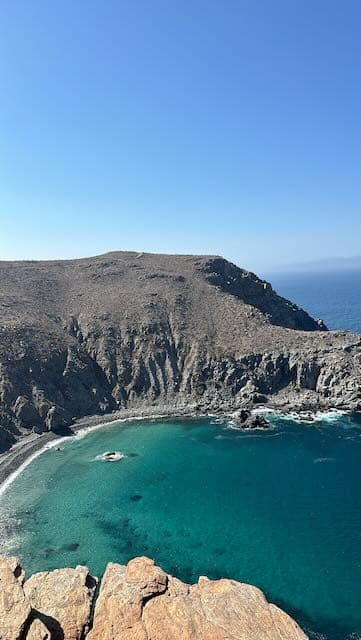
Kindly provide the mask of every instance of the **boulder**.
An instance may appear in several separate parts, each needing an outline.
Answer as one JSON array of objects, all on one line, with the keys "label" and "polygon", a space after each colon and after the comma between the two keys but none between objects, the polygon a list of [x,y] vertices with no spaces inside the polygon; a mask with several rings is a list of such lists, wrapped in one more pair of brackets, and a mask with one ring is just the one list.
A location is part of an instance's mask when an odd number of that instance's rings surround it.
[{"label": "boulder", "polygon": [[160,640],[307,640],[306,636],[296,623],[289,616],[274,605],[268,603],[264,595],[258,588],[227,579],[212,581],[202,576],[196,585],[188,585],[175,578],[168,576],[148,558],[141,557],[130,561],[127,567],[115,564],[108,564],[102,583],[95,609],[93,628],[87,636],[88,640]]},{"label": "boulder", "polygon": [[81,640],[88,630],[92,603],[97,582],[95,578],[91,577],[87,568],[79,565],[74,569],[67,568],[46,572],[36,573],[27,580],[24,585],[24,590],[37,617],[44,623],[51,633],[51,640]]},{"label": "boulder", "polygon": [[294,621],[276,606],[268,603],[262,592],[253,586],[226,579],[212,581],[201,576],[197,585],[191,586],[188,593],[174,596],[167,594],[151,600],[144,605],[143,618],[147,639],[158,640],[223,640],[293,640],[306,640],[306,636]]},{"label": "boulder", "polygon": [[15,557],[0,557],[0,640],[20,640],[23,633],[31,612],[30,604],[24,593],[23,587],[24,575],[18,561]]},{"label": "boulder", "polygon": [[269,421],[263,416],[259,414],[252,414],[249,410],[241,409],[237,414],[233,420],[233,426],[237,428],[244,429],[265,429],[270,427]]},{"label": "boulder", "polygon": [[148,558],[140,557],[130,561],[126,567],[121,565],[112,563],[108,564],[102,581],[99,596],[95,608],[93,628],[87,636],[88,640],[140,640],[147,640],[147,636],[142,619],[142,610],[147,599],[164,592],[167,588],[168,576]]},{"label": "boulder", "polygon": [[0,640],[308,640],[306,636],[294,620],[275,605],[269,603],[262,592],[256,587],[228,579],[210,580],[205,577],[200,577],[197,584],[189,585],[167,574],[149,558],[139,557],[130,561],[127,566],[109,563],[103,578],[94,613],[93,625],[90,631],[92,607],[97,580],[89,575],[87,568],[79,566],[74,569],[62,569],[34,574],[24,584],[24,575],[16,558],[0,558]]}]

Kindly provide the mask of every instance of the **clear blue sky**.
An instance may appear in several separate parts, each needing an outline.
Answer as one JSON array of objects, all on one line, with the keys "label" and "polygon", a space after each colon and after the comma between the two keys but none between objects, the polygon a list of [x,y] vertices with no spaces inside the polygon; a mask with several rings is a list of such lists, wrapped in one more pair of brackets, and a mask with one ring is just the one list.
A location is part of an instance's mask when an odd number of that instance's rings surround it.
[{"label": "clear blue sky", "polygon": [[190,253],[219,253],[252,270],[263,270],[287,263],[359,254],[358,127],[359,2],[355,0],[30,0],[2,0],[0,10],[0,257],[4,259],[80,257],[117,249]]}]

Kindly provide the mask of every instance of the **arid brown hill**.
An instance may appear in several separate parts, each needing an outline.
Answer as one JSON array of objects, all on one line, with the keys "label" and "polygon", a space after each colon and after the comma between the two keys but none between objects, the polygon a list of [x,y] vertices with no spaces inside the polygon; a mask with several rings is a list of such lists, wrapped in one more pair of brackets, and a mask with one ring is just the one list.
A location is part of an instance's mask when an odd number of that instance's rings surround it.
[{"label": "arid brown hill", "polygon": [[91,258],[67,261],[25,262],[0,262],[0,450],[9,447],[18,437],[32,429],[58,431],[78,417],[126,408],[135,409],[153,405],[173,408],[195,405],[200,410],[226,410],[263,401],[275,406],[326,408],[332,406],[354,409],[360,407],[358,380],[360,360],[360,336],[345,332],[329,332],[300,308],[276,294],[269,283],[217,256],[178,256],[123,252],[115,252]]}]

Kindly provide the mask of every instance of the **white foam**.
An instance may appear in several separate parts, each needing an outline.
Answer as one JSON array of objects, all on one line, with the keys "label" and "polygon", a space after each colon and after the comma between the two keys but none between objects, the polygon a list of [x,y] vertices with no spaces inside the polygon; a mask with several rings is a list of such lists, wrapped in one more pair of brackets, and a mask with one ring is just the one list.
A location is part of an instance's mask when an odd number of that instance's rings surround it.
[{"label": "white foam", "polygon": [[98,423],[94,425],[89,426],[78,429],[75,435],[67,438],[68,439],[73,438],[78,440],[83,438],[89,433],[93,431],[119,423],[134,422],[147,420],[150,421],[167,418],[175,418],[190,417],[190,415],[171,416],[168,414],[155,414],[155,415],[132,417],[118,418],[111,421]]},{"label": "white foam", "polygon": [[57,439],[46,444],[41,448],[35,452],[30,456],[13,472],[8,476],[0,486],[0,497],[6,490],[14,481],[24,470],[28,466],[38,457],[46,451],[55,447],[58,447],[60,443],[69,440],[69,437],[66,436],[61,438]]},{"label": "white foam", "polygon": [[326,421],[333,422],[338,420],[344,416],[346,416],[350,414],[350,412],[342,410],[334,409],[327,411],[319,411],[315,413],[315,420],[318,421]]},{"label": "white foam", "polygon": [[119,451],[114,451],[116,452],[105,452],[96,456],[94,459],[95,460],[106,462],[113,462],[118,461],[125,458],[127,456],[126,455]]},{"label": "white foam", "polygon": [[290,419],[296,422],[304,424],[310,424],[322,422],[335,422],[339,420],[342,416],[346,416],[350,414],[350,412],[343,410],[336,409],[332,409],[327,411],[322,411],[320,410],[315,412],[307,411],[294,411],[285,413],[281,411],[273,411],[274,414],[276,414],[277,418],[283,420],[288,420]]},{"label": "white foam", "polygon": [[[0,486],[0,497],[6,490],[23,471],[29,465],[39,456],[50,448],[58,447],[60,443],[75,440],[80,440],[93,431],[119,423],[131,422],[169,418],[186,418],[191,416],[191,414],[172,416],[168,414],[154,414],[156,415],[118,418],[111,421],[98,423],[97,424],[81,428],[72,436],[65,436],[48,443],[43,447],[27,458],[14,472],[10,474]],[[306,421],[302,416],[302,412],[284,414],[272,408],[264,407],[252,409],[252,413],[271,413],[282,419],[292,419],[299,422],[329,421],[332,422],[337,420],[343,415],[349,415],[348,411],[333,409],[324,412],[319,411],[312,415],[312,420]],[[229,428],[237,428],[232,426],[232,422],[229,422]],[[232,415],[237,415],[239,411],[235,411]]]},{"label": "white foam", "polygon": [[[142,421],[174,417],[167,414],[157,414],[149,416],[127,417],[114,419],[114,420],[106,422],[102,422],[89,426],[78,429],[74,435],[62,437],[48,443],[28,457],[15,471],[8,476],[0,486],[0,496],[2,496],[5,491],[24,470],[29,465],[39,456],[49,449],[59,446],[62,442],[68,442],[74,440],[79,440],[85,437],[89,433],[96,430],[119,423]],[[189,417],[188,415],[183,417]],[[177,416],[180,418],[183,416]]]},{"label": "white foam", "polygon": [[276,413],[276,410],[272,408],[266,407],[259,407],[257,408],[253,408],[251,411],[251,413],[256,415],[259,414],[272,414]]}]

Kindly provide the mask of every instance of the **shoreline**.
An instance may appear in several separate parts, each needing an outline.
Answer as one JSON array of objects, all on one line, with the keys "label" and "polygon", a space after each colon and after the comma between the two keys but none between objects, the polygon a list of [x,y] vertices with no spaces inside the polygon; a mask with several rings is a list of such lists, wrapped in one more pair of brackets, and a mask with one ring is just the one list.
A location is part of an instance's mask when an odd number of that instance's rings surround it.
[{"label": "shoreline", "polygon": [[[7,451],[0,455],[0,496],[5,492],[7,488],[24,469],[35,459],[45,451],[69,439],[84,436],[93,431],[119,422],[138,421],[149,419],[182,418],[194,419],[208,417],[214,417],[231,420],[237,409],[231,411],[201,412],[194,406],[190,405],[186,407],[181,407],[172,408],[164,406],[136,410],[126,409],[108,414],[88,416],[77,420],[69,428],[69,432],[65,434],[57,434],[53,432],[46,432],[38,435],[32,434],[21,439]],[[253,413],[278,414],[286,419],[296,420],[301,424],[310,425],[323,419],[333,419],[343,414],[349,414],[353,412],[336,409],[330,409],[326,411],[306,412],[288,411],[265,406],[252,409]]]},{"label": "shoreline", "polygon": [[22,471],[35,459],[45,451],[69,439],[89,433],[94,430],[120,422],[137,421],[160,418],[200,418],[215,415],[211,413],[198,413],[195,407],[184,408],[179,407],[175,410],[168,407],[154,407],[146,409],[133,410],[127,409],[109,414],[88,416],[75,421],[66,434],[57,434],[53,432],[47,432],[37,435],[33,433],[22,438],[8,450],[0,454],[0,496]]}]

